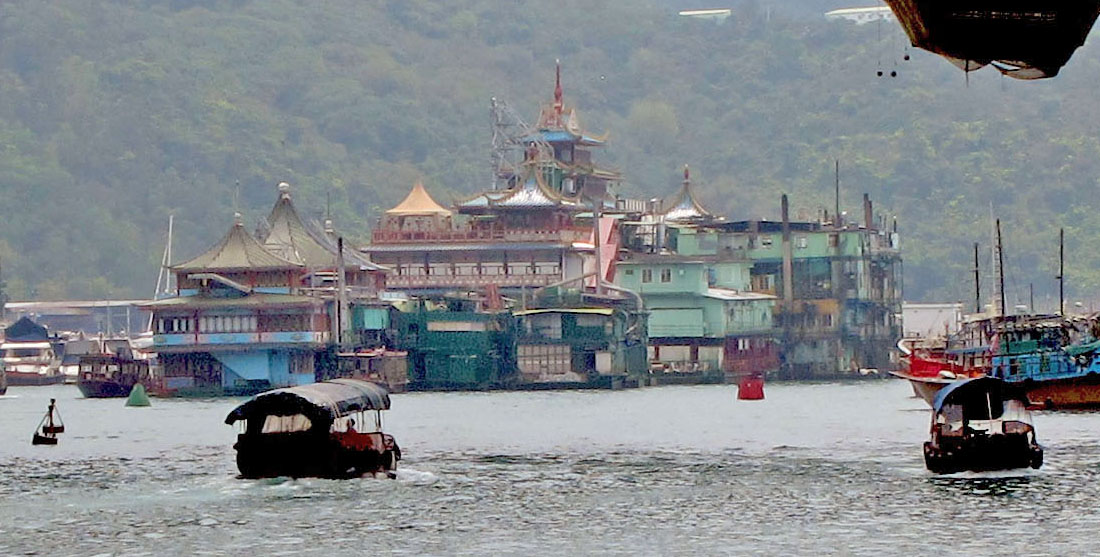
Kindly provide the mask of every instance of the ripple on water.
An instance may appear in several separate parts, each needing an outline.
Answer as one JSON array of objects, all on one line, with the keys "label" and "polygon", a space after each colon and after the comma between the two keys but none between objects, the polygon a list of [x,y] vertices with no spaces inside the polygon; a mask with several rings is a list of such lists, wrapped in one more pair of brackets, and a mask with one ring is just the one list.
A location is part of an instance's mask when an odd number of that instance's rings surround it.
[{"label": "ripple on water", "polygon": [[[364,542],[393,554],[838,554],[869,555],[926,553],[931,542],[944,554],[1085,554],[1091,552],[1100,514],[1093,510],[1100,493],[1100,414],[1041,415],[1037,425],[1047,449],[1047,466],[1036,472],[934,476],[924,470],[919,448],[927,427],[927,412],[913,411],[912,401],[886,383],[863,386],[778,386],[763,405],[733,406],[725,390],[703,388],[555,396],[506,393],[471,396],[395,395],[395,407],[412,410],[388,421],[421,433],[396,432],[407,456],[395,480],[236,479],[229,436],[220,429],[205,432],[193,423],[220,424],[231,401],[162,404],[169,421],[193,433],[193,442],[139,447],[116,430],[81,433],[86,438],[61,451],[0,453],[0,554],[196,554],[203,555],[348,553],[363,550]],[[563,421],[557,437],[537,436],[501,438],[500,424],[534,414]],[[80,424],[79,410],[102,412],[103,428],[148,427],[116,419],[121,409],[98,403],[76,406],[65,419]],[[805,408],[829,408],[840,393],[861,401],[860,413],[839,407],[840,414],[809,421]],[[652,420],[634,405],[648,397],[672,407],[701,408]],[[441,415],[452,406],[468,412],[470,430],[455,431]],[[649,436],[628,433],[638,423],[654,430]],[[31,421],[41,418],[37,402],[24,414]],[[569,441],[583,430],[585,443]]]}]

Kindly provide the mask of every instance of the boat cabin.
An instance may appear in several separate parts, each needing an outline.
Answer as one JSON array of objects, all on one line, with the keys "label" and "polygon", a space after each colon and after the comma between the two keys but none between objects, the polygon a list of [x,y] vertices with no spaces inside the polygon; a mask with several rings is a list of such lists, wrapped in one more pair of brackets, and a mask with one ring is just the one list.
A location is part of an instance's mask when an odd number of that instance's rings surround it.
[{"label": "boat cabin", "polygon": [[297,477],[349,478],[371,473],[385,473],[392,477],[402,454],[393,437],[382,432],[381,411],[390,409],[389,391],[374,383],[353,379],[335,379],[324,382],[264,392],[234,409],[225,420],[227,424],[241,423],[236,445],[238,468],[242,477],[253,478],[284,476]]},{"label": "boat cabin", "polygon": [[931,424],[931,439],[923,445],[926,467],[934,473],[953,473],[963,471],[1001,470],[1030,467],[1038,469],[1043,463],[1043,449],[1037,443],[1026,396],[1011,385],[990,376],[955,381],[941,390],[934,397]]}]

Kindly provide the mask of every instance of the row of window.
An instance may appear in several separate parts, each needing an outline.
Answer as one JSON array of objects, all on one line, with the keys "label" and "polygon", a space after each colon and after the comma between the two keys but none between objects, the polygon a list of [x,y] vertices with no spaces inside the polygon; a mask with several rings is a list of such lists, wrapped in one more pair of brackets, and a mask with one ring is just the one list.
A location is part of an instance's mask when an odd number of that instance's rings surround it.
[{"label": "row of window", "polygon": [[258,331],[285,332],[312,331],[310,315],[268,315],[202,316],[197,319],[185,318],[157,318],[155,325],[156,333],[161,334],[208,333],[253,333]]},{"label": "row of window", "polygon": [[[672,278],[672,270],[668,268],[664,268],[660,270],[660,282],[667,283],[671,282]],[[653,269],[642,269],[641,280],[644,283],[649,283],[653,282]],[[627,274],[632,274],[632,271],[627,271]]]}]

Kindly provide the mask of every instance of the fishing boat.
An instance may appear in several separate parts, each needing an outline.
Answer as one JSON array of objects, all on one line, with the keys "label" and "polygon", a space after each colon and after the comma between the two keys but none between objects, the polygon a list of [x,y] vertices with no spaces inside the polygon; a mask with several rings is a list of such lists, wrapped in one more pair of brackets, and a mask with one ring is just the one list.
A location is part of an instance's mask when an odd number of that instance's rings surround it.
[{"label": "fishing boat", "polygon": [[58,441],[57,435],[64,432],[65,428],[60,415],[56,408],[56,400],[51,398],[46,415],[43,418],[35,432],[32,439],[32,445],[56,445]]},{"label": "fishing boat", "polygon": [[85,398],[107,398],[128,396],[134,385],[138,383],[151,384],[151,378],[149,361],[134,354],[129,342],[125,339],[104,340],[96,351],[83,354],[79,357],[79,373],[76,384]]},{"label": "fishing boat", "polygon": [[[386,389],[374,383],[352,379],[335,379],[328,381],[264,392],[234,409],[224,421],[228,424],[243,423],[236,444],[238,470],[245,479],[282,476],[345,479],[380,473],[393,477],[402,453],[393,437],[382,432],[381,412],[390,408],[390,397]],[[363,419],[369,412],[372,418],[369,424]]]},{"label": "fishing boat", "polygon": [[937,394],[932,404],[931,439],[924,444],[924,458],[927,469],[938,474],[972,471],[1004,470],[1030,467],[1037,469],[1043,464],[1043,449],[1036,441],[1034,428],[1027,408],[1028,399],[1019,389],[996,378],[980,377],[953,382]]},{"label": "fishing boat", "polygon": [[46,328],[33,322],[30,318],[23,317],[5,329],[4,340],[0,347],[3,366],[9,384],[27,386],[63,383],[64,377],[59,371],[60,359],[50,336]]},{"label": "fishing boat", "polygon": [[902,339],[898,344],[902,369],[889,372],[894,376],[908,380],[913,388],[914,394],[931,404],[937,393],[946,386],[957,380],[987,375],[991,367],[993,318],[979,314],[961,325],[958,332],[940,337],[915,339]]},{"label": "fishing boat", "polygon": [[1100,315],[1057,317],[1003,323],[997,327],[998,349],[994,356],[991,375],[1023,389],[1034,404],[1047,409],[1100,407]]}]

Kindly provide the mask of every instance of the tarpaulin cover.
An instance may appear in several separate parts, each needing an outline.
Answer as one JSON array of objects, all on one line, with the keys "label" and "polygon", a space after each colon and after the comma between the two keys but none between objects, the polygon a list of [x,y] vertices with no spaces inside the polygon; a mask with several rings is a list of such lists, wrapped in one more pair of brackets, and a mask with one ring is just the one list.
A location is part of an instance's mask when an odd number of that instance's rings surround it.
[{"label": "tarpaulin cover", "polygon": [[388,391],[380,385],[366,381],[351,379],[334,379],[328,381],[295,387],[278,389],[262,393],[234,409],[227,417],[225,423],[231,424],[239,420],[245,420],[272,415],[277,416],[305,415],[313,424],[331,424],[334,419],[356,412],[372,410],[389,410],[390,400]]}]

